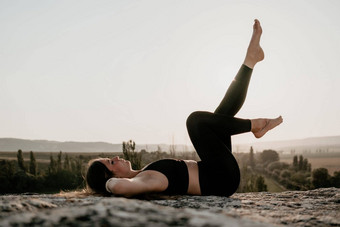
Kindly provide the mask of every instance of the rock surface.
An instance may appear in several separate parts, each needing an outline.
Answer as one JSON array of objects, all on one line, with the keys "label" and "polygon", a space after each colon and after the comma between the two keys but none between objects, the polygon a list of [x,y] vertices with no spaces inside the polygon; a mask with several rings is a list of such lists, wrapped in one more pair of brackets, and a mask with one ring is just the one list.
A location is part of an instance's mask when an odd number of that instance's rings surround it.
[{"label": "rock surface", "polygon": [[114,197],[102,197],[90,196],[82,198],[56,195],[38,194],[6,195],[0,196],[0,226],[51,226],[55,225],[62,226],[179,226],[278,226],[282,225],[297,226],[340,226],[340,188],[326,188],[308,191],[288,191],[280,193],[237,193],[229,198],[213,196],[176,196],[150,200],[129,199]]}]

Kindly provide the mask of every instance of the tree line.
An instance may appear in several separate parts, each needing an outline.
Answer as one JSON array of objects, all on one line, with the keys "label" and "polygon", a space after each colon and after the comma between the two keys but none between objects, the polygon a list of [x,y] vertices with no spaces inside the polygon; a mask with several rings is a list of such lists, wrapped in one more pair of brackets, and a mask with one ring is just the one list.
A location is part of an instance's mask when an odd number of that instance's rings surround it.
[{"label": "tree line", "polygon": [[[68,190],[83,189],[85,185],[84,177],[86,169],[86,165],[90,159],[98,157],[105,157],[103,153],[95,156],[80,155],[75,157],[70,157],[67,153],[63,154],[61,151],[54,157],[51,152],[48,168],[44,170],[39,168],[33,151],[30,152],[30,160],[28,164],[25,164],[22,150],[18,150],[17,155],[17,161],[4,160],[0,160],[0,193],[15,193],[30,192],[53,193],[62,190]],[[271,178],[288,190],[307,190],[322,187],[340,187],[340,171],[335,172],[331,177],[326,168],[319,168],[312,171],[311,164],[302,155],[298,156],[294,156],[291,164],[285,163],[279,161],[279,154],[273,150],[265,150],[259,153],[254,154],[252,146],[249,153],[244,154],[234,154],[240,166],[241,180],[238,192],[254,192],[267,191],[268,187],[265,182],[265,177]],[[168,158],[189,159],[198,161],[199,158],[196,152],[186,152],[180,153],[175,151],[175,145],[171,153],[163,152],[160,147],[155,151],[148,152],[144,149],[139,152],[135,151],[136,146],[134,141],[130,140],[122,144],[123,149],[120,155],[125,159],[131,161],[132,169],[140,169],[147,164],[159,159]]]},{"label": "tree line", "polygon": [[[39,167],[33,151],[30,151],[30,159],[28,164],[24,162],[24,159],[22,150],[18,150],[17,155],[17,161],[12,160],[0,160],[0,193],[22,193],[27,192],[50,193],[55,193],[61,190],[66,190],[85,189],[85,182],[84,178],[88,161],[93,158],[104,157],[108,157],[101,153],[97,155],[81,155],[74,157],[70,157],[68,154],[61,151],[56,155],[50,154],[50,160],[47,168],[43,169]],[[145,165],[156,160],[167,158],[174,158],[198,160],[197,152],[175,152],[175,147],[174,145],[172,154],[162,151],[161,146],[155,151],[149,152],[144,149],[138,152],[135,150],[136,146],[134,141],[130,140],[122,143],[123,151],[118,155],[130,161],[133,169],[140,169]]]},{"label": "tree line", "polygon": [[265,150],[255,156],[251,146],[249,154],[245,155],[243,162],[244,167],[241,171],[247,176],[249,172],[253,174],[261,174],[274,180],[288,190],[307,190],[325,187],[335,187],[340,188],[340,171],[335,171],[332,177],[326,168],[319,168],[312,170],[312,165],[308,161],[308,159],[303,157],[303,155],[294,155],[293,159],[291,164],[279,161],[279,153],[274,150]]},{"label": "tree line", "polygon": [[27,167],[25,164],[22,150],[18,150],[17,155],[17,161],[4,160],[0,160],[0,193],[12,193],[35,192],[58,192],[61,190],[72,190],[82,188],[84,187],[84,181],[83,176],[84,168],[84,164],[87,160],[83,158],[83,156],[71,159],[69,158],[68,154],[63,155],[61,151],[57,155],[56,161],[51,153],[50,158],[50,162],[47,171],[39,170],[35,156],[33,151],[30,151],[30,161]]}]

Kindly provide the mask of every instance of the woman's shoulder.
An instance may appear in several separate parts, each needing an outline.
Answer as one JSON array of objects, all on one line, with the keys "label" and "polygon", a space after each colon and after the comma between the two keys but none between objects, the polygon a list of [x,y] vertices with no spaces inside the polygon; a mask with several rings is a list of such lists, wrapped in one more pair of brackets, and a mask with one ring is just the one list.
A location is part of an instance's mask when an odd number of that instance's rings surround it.
[{"label": "woman's shoulder", "polygon": [[133,179],[139,181],[137,180],[143,181],[143,182],[152,184],[152,182],[160,182],[161,184],[168,185],[168,180],[166,176],[162,173],[158,171],[154,170],[144,170],[137,174]]}]

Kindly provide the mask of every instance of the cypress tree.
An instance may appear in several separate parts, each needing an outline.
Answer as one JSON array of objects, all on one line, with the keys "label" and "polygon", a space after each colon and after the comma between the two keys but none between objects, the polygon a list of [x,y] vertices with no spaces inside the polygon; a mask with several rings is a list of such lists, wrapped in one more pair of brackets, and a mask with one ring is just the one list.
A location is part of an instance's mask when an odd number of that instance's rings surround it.
[{"label": "cypress tree", "polygon": [[72,172],[76,172],[76,161],[72,159],[71,158],[70,164],[71,162],[71,170]]},{"label": "cypress tree", "polygon": [[60,151],[57,157],[57,170],[58,172],[61,171],[62,167],[62,160],[61,162],[62,158],[62,152]]},{"label": "cypress tree", "polygon": [[56,173],[56,161],[54,159],[52,154],[50,154],[50,162],[48,170],[49,168],[49,174],[53,174]]},{"label": "cypress tree", "polygon": [[68,155],[68,154],[65,155],[64,164],[64,169],[68,171],[70,171],[70,161]]},{"label": "cypress tree", "polygon": [[24,164],[23,154],[21,149],[19,149],[18,152],[17,157],[18,165],[20,169],[26,172],[26,168]]},{"label": "cypress tree", "polygon": [[250,149],[249,160],[249,164],[254,170],[255,165],[254,154],[252,145]]},{"label": "cypress tree", "polygon": [[265,184],[264,177],[262,176],[258,176],[256,180],[256,184],[257,190],[258,192],[267,191],[267,185]]},{"label": "cypress tree", "polygon": [[310,172],[311,172],[312,166],[311,168],[311,163],[308,163],[307,167],[307,171]]},{"label": "cypress tree", "polygon": [[33,152],[31,150],[30,153],[30,167],[29,165],[30,172],[31,174],[36,175],[37,173],[37,166],[35,157]]},{"label": "cypress tree", "polygon": [[308,159],[306,158],[304,158],[303,163],[302,170],[307,171],[308,169]]},{"label": "cypress tree", "polygon": [[82,169],[82,160],[80,159],[76,159],[75,162],[75,170],[76,174],[81,175]]},{"label": "cypress tree", "polygon": [[298,169],[298,158],[296,154],[293,158],[293,166],[295,171],[299,170]]},{"label": "cypress tree", "polygon": [[298,170],[303,170],[303,157],[301,154],[299,157]]}]

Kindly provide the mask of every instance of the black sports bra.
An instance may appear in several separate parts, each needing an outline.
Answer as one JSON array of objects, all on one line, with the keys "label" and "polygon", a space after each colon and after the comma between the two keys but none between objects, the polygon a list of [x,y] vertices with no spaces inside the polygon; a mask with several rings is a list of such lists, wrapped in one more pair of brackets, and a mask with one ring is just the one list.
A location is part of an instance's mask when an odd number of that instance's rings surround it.
[{"label": "black sports bra", "polygon": [[162,159],[151,163],[142,169],[142,171],[150,170],[154,170],[160,172],[166,176],[168,180],[168,186],[166,190],[162,192],[168,194],[187,194],[187,192],[189,184],[189,178],[188,169],[186,164],[183,160],[173,159]]}]

